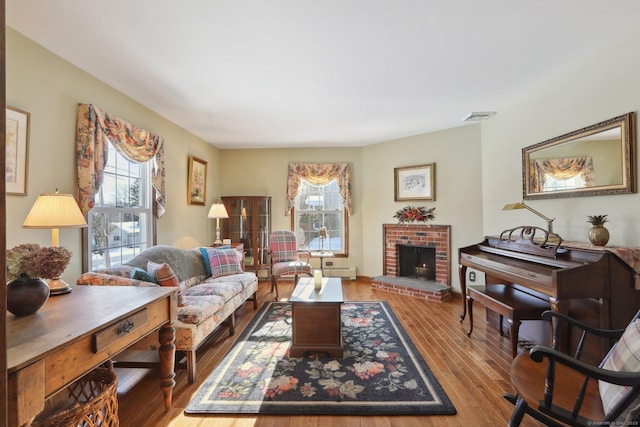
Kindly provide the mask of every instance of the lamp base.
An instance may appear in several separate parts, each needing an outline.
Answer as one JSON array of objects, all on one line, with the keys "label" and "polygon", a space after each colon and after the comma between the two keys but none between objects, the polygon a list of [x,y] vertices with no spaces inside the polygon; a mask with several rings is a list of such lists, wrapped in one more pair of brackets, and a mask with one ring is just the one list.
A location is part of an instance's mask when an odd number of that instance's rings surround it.
[{"label": "lamp base", "polygon": [[220,231],[219,222],[219,218],[217,218],[218,226],[217,224],[216,231],[216,238],[214,242],[214,244],[222,244],[221,236]]},{"label": "lamp base", "polygon": [[50,279],[47,281],[49,286],[51,296],[66,294],[72,292],[72,287],[60,278],[56,278],[54,279]]}]

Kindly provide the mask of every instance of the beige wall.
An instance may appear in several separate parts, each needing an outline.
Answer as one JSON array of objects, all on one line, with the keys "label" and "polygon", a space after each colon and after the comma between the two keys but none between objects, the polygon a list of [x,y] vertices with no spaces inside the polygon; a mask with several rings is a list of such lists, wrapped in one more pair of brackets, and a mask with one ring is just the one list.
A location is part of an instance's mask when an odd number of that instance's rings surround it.
[{"label": "beige wall", "polygon": [[[479,125],[470,125],[435,133],[419,135],[373,145],[363,148],[362,163],[363,200],[362,209],[365,213],[362,218],[364,261],[362,271],[363,275],[374,276],[382,274],[383,240],[382,224],[398,222],[392,217],[396,211],[409,204],[415,206],[436,207],[434,224],[451,225],[451,259],[452,285],[459,290],[459,280],[457,274],[457,248],[479,242],[482,238],[482,216],[481,171],[479,161],[481,150]],[[436,163],[436,200],[432,202],[394,202],[394,168],[399,167],[432,163]]]},{"label": "beige wall", "polygon": [[[457,247],[478,242],[482,238],[481,230],[482,222],[480,154],[480,126],[473,125],[436,133],[415,136],[359,148],[225,150],[221,152],[221,182],[223,195],[272,195],[272,229],[290,228],[290,217],[284,214],[285,208],[287,165],[292,162],[349,162],[352,168],[353,211],[349,221],[349,257],[335,260],[335,266],[355,266],[358,275],[375,276],[382,274],[382,224],[396,222],[393,216],[397,210],[409,204],[416,206],[436,207],[434,224],[452,225],[452,284],[459,288],[457,273]],[[394,202],[394,167],[417,165],[436,162],[436,202]]]},{"label": "beige wall", "polygon": [[[501,211],[503,205],[522,200],[521,167],[521,149],[525,147],[631,111],[639,112],[640,106],[640,86],[637,81],[640,74],[640,56],[635,54],[640,36],[639,29],[604,47],[599,54],[586,58],[571,69],[556,76],[527,93],[518,101],[482,124],[482,154],[484,234],[495,234],[506,228],[527,224],[545,227],[546,223],[540,218],[525,210],[513,211]],[[610,244],[625,246],[640,246],[640,223],[639,218],[640,194],[590,197],[529,201],[529,205],[549,217],[555,217],[554,230],[565,239],[585,242],[590,225],[586,221],[588,215],[608,214],[610,222],[606,223],[611,235]]]},{"label": "beige wall", "polygon": [[[221,150],[221,173],[220,178],[223,196],[236,196],[267,195],[272,197],[272,229],[290,229],[291,216],[285,216],[286,183],[288,163],[311,163],[348,162],[351,168],[352,186],[352,214],[349,218],[349,255],[347,259],[341,258],[334,260],[335,267],[356,266],[359,275],[363,274],[363,213],[361,208],[364,194],[362,181],[363,167],[360,148],[307,148],[303,149],[269,149],[247,150]],[[319,262],[314,259],[314,266]]]},{"label": "beige wall", "polygon": [[[288,228],[291,220],[284,213],[287,163],[292,162],[349,162],[352,166],[353,214],[350,218],[349,258],[337,260],[336,264],[356,266],[359,275],[374,276],[382,274],[382,224],[394,222],[393,214],[409,202],[394,202],[394,167],[436,162],[436,201],[410,204],[436,208],[436,224],[452,225],[452,284],[459,289],[457,274],[457,248],[480,241],[485,234],[496,234],[506,228],[526,224],[545,226],[544,222],[527,211],[502,211],[502,205],[522,199],[521,148],[630,111],[638,111],[640,104],[640,86],[636,81],[640,71],[640,56],[627,54],[635,51],[640,29],[611,45],[600,54],[586,59],[569,72],[556,75],[553,79],[524,94],[522,100],[503,109],[483,123],[356,148],[233,150],[218,150],[8,28],[7,33],[7,104],[32,113],[29,168],[29,196],[7,196],[7,247],[26,242],[50,245],[50,233],[45,230],[25,230],[20,227],[38,194],[59,188],[63,192],[75,194],[75,167],[74,146],[76,105],[81,102],[92,103],[128,121],[162,135],[166,143],[167,213],[158,223],[158,242],[186,248],[208,243],[213,239],[215,223],[206,217],[208,207],[186,205],[187,158],[191,154],[208,161],[207,206],[222,195],[271,195],[273,204],[272,228]],[[640,223],[637,219],[640,195],[633,195],[533,201],[531,205],[545,214],[556,217],[555,228],[565,239],[585,241],[588,228],[587,215],[608,214],[612,245],[638,246]],[[61,230],[61,244],[72,250],[75,255],[63,278],[72,283],[80,273],[80,231]]]},{"label": "beige wall", "polygon": [[[186,205],[187,157],[193,155],[209,161],[209,174],[206,197],[208,202],[219,195],[220,183],[216,176],[218,172],[219,151],[203,141],[137,103],[130,98],[59,58],[11,29],[7,27],[7,105],[30,112],[31,116],[27,196],[6,196],[7,216],[6,236],[8,249],[20,243],[34,242],[46,246],[51,245],[51,233],[47,230],[27,230],[20,227],[39,194],[52,192],[57,188],[63,193],[75,194],[75,138],[76,108],[78,103],[91,103],[138,126],[162,135],[165,141],[167,196],[167,212],[158,223],[158,243],[190,248],[214,239],[215,227],[206,217],[207,207]],[[62,278],[72,284],[81,273],[81,232],[77,229],[60,230],[60,244],[70,249],[75,255]]]}]

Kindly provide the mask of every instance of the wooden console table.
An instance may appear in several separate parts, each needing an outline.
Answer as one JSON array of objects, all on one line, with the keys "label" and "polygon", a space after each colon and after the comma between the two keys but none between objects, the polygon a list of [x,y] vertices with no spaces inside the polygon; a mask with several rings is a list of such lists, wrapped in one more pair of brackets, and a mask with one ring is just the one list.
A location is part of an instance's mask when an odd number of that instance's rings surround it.
[{"label": "wooden console table", "polygon": [[101,364],[109,361],[115,355],[150,333],[159,330],[161,374],[161,386],[166,410],[170,409],[174,382],[175,332],[172,323],[177,319],[177,288],[166,287],[88,286],[75,286],[70,294],[51,297],[36,314],[19,318],[7,313],[8,413],[9,424],[15,426],[28,425],[43,409],[46,400]]}]

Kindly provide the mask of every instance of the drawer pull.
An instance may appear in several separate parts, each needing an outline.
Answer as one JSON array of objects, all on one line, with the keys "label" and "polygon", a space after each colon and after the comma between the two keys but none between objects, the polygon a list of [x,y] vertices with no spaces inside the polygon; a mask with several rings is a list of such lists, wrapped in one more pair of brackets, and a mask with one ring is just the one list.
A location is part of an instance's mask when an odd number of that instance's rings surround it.
[{"label": "drawer pull", "polygon": [[93,339],[93,349],[95,353],[103,351],[116,345],[119,341],[128,342],[130,334],[140,331],[149,323],[149,315],[148,310],[146,307],[126,317],[114,322],[108,326],[94,334]]},{"label": "drawer pull", "polygon": [[129,333],[133,329],[135,325],[133,321],[131,319],[127,319],[126,321],[121,324],[118,328],[118,335],[125,335]]}]

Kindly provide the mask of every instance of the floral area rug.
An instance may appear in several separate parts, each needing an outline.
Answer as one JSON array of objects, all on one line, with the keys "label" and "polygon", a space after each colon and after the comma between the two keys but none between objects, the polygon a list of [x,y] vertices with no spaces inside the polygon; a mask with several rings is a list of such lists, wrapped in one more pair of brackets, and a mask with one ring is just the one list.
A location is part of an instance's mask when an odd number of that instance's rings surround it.
[{"label": "floral area rug", "polygon": [[256,315],[229,352],[203,384],[185,410],[187,414],[225,413],[365,415],[370,414],[400,415],[405,414],[453,415],[457,412],[440,385],[404,331],[387,304],[383,302],[349,302],[342,305],[344,358],[315,356],[300,358],[288,357],[291,340],[291,305],[280,302],[267,302]]}]

